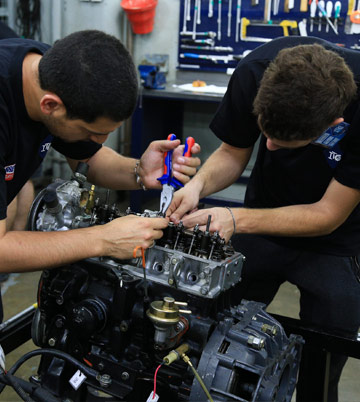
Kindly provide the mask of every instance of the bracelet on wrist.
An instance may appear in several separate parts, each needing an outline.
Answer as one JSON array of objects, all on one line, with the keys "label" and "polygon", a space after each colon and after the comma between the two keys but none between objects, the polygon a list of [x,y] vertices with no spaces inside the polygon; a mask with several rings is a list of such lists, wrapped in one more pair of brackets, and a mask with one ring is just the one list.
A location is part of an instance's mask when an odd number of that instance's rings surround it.
[{"label": "bracelet on wrist", "polygon": [[230,213],[232,218],[233,224],[234,229],[232,234],[233,236],[236,232],[236,222],[232,211],[230,207],[227,206],[223,208],[227,209]]},{"label": "bracelet on wrist", "polygon": [[138,168],[140,164],[140,162],[141,161],[137,160],[135,166],[134,171],[136,183],[138,184],[143,191],[146,191],[147,189],[145,185],[144,185],[138,172]]}]

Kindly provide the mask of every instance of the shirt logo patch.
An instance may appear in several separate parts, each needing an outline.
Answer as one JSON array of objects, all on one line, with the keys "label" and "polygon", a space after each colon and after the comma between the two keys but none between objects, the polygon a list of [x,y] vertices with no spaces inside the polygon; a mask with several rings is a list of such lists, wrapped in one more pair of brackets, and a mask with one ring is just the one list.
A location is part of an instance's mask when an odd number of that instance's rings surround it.
[{"label": "shirt logo patch", "polygon": [[5,180],[8,181],[12,180],[14,178],[15,168],[16,164],[12,164],[5,167]]},{"label": "shirt logo patch", "polygon": [[50,135],[46,137],[40,145],[38,152],[40,157],[43,158],[45,157],[50,148],[53,137],[54,136]]},{"label": "shirt logo patch", "polygon": [[324,150],[324,155],[326,158],[327,162],[331,169],[334,169],[340,161],[341,161],[343,152],[339,145],[340,144],[336,144],[334,148],[332,150],[326,149],[328,150]]}]

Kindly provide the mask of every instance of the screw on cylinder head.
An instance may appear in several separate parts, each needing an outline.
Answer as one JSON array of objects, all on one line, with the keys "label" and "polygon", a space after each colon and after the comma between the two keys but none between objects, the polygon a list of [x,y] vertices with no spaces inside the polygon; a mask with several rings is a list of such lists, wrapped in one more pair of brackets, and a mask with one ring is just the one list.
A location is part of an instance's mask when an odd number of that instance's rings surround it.
[{"label": "screw on cylinder head", "polygon": [[122,371],[121,378],[121,379],[125,381],[129,379],[130,377],[129,373],[124,371],[123,373]]},{"label": "screw on cylinder head", "polygon": [[204,295],[208,294],[209,290],[208,287],[204,286],[202,286],[200,290],[201,294]]},{"label": "screw on cylinder head", "polygon": [[120,324],[120,331],[123,332],[127,332],[129,328],[129,326],[127,322],[126,321],[122,321]]},{"label": "screw on cylinder head", "polygon": [[99,382],[101,387],[107,388],[108,387],[109,387],[112,381],[110,375],[108,374],[104,374],[100,375],[100,374],[96,376],[96,378]]},{"label": "screw on cylinder head", "polygon": [[177,259],[176,258],[172,258],[171,262],[174,266],[177,262]]},{"label": "screw on cylinder head", "polygon": [[64,324],[64,320],[62,318],[58,318],[55,322],[55,326],[58,328],[62,328]]},{"label": "screw on cylinder head", "polygon": [[50,338],[48,341],[49,346],[54,347],[56,343],[56,339],[54,338]]},{"label": "screw on cylinder head", "polygon": [[171,285],[175,284],[174,283],[174,280],[171,278],[168,279],[168,284]]},{"label": "screw on cylinder head", "polygon": [[250,335],[248,338],[247,342],[249,346],[253,347],[255,349],[259,350],[264,348],[265,344],[265,340],[263,338],[252,336],[254,335]]},{"label": "screw on cylinder head", "polygon": [[59,305],[62,305],[64,302],[64,300],[62,296],[60,296],[56,299],[56,303]]}]

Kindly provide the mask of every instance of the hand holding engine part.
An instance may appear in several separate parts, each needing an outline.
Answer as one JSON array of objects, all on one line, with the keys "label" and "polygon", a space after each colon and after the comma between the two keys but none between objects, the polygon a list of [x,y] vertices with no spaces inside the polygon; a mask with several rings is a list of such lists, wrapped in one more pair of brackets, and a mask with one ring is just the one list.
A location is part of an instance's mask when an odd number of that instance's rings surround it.
[{"label": "hand holding engine part", "polygon": [[[235,223],[232,211],[225,207],[214,207],[214,208],[198,210],[183,217],[182,220],[183,223],[186,228],[193,229],[197,224],[200,230],[207,230],[210,232],[218,232],[221,238],[224,238],[227,243],[231,237],[234,233],[235,229]],[[208,222],[208,218],[211,214],[211,222]]]},{"label": "hand holding engine part", "polygon": [[183,184],[185,184],[189,181],[191,176],[195,175],[197,167],[200,166],[200,159],[197,157],[192,157],[191,154],[197,154],[201,151],[200,144],[194,143],[189,151],[192,153],[188,156],[184,154],[185,145],[180,145],[180,140],[176,139],[174,140],[161,140],[152,142],[142,156],[140,160],[140,164],[138,170],[142,182],[146,188],[161,188],[161,183],[157,179],[163,175],[164,163],[164,153],[172,150],[172,174],[174,178]]},{"label": "hand holding engine part", "polygon": [[[163,235],[163,231],[168,225],[168,221],[163,218],[154,218],[150,219],[143,217],[133,215],[129,215],[113,220],[106,224],[106,239],[105,241],[107,250],[106,255],[115,258],[121,259],[132,258],[133,250],[138,246],[146,249],[152,246],[155,240],[160,239]],[[139,249],[137,256],[141,255],[141,251]],[[94,229],[100,228],[105,226],[97,226]]]}]

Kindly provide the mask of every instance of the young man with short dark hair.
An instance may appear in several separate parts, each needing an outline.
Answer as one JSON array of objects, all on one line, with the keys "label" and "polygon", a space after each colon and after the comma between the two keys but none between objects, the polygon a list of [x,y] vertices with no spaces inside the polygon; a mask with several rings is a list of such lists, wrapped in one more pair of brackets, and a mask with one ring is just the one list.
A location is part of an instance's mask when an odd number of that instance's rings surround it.
[{"label": "young man with short dark hair", "polygon": [[[113,189],[140,189],[134,173],[135,168],[143,184],[148,188],[162,188],[157,180],[163,173],[163,154],[167,151],[174,148],[174,177],[183,182],[187,182],[200,162],[197,157],[182,157],[183,148],[178,141],[153,141],[139,161],[122,156],[103,145],[109,134],[119,127],[132,113],[135,107],[138,88],[136,71],[130,55],[118,39],[99,31],[89,30],[74,33],[56,42],[53,47],[36,41],[17,38],[0,40],[0,272],[19,272],[54,267],[90,257],[107,256],[118,258],[130,258],[136,246],[148,247],[161,236],[168,223],[164,218],[151,219],[134,216],[126,216],[100,226],[63,232],[38,232],[6,231],[7,207],[41,163],[51,145],[66,157],[74,170],[80,160],[89,163],[88,179],[92,183]],[[199,152],[200,146],[196,143],[192,149],[193,154]]]},{"label": "young man with short dark hair", "polygon": [[[277,39],[257,48],[240,62],[232,76],[226,93],[210,126],[215,135],[223,142],[189,183],[176,194],[168,213],[175,223],[182,218],[184,225],[191,228],[196,224],[206,225],[208,214],[212,215],[211,231],[217,230],[228,240],[234,233],[233,245],[246,256],[241,282],[232,294],[232,302],[237,305],[241,299],[255,300],[269,304],[283,282],[289,281],[300,289],[301,319],[341,335],[355,337],[360,324],[360,106],[358,93],[360,78],[360,53],[338,47],[321,39],[306,37],[290,37]],[[197,206],[199,199],[227,187],[236,181],[246,167],[256,141],[261,137],[256,160],[248,185],[245,200],[245,208],[215,208],[197,211],[187,216],[183,215]],[[330,368],[329,401],[337,401],[337,385],[346,357],[332,354]],[[301,376],[297,392],[298,401],[319,401],[323,397],[303,381]],[[308,370],[307,377],[316,379],[318,368],[314,363]]]}]

